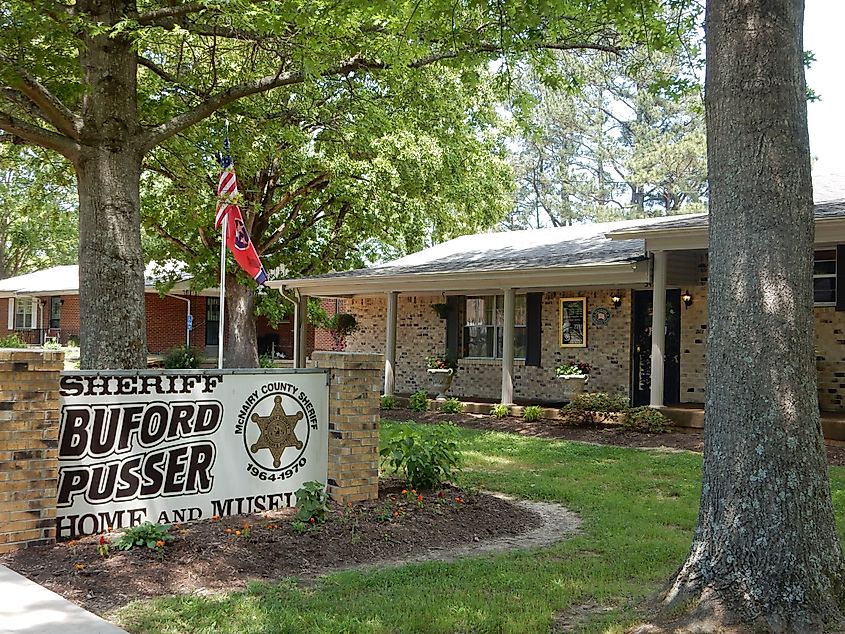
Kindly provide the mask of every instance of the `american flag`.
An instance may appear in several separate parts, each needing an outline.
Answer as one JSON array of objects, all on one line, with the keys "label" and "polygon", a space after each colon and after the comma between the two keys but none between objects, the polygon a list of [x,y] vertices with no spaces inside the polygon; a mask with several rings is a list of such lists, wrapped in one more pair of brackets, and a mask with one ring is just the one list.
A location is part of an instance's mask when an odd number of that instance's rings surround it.
[{"label": "american flag", "polygon": [[226,230],[226,245],[232,253],[237,263],[260,285],[266,283],[267,275],[245,225],[238,205],[239,201],[239,196],[236,173],[230,154],[230,147],[228,137],[224,141],[224,151],[219,158],[222,169],[217,190],[218,203],[215,219],[215,227],[219,228],[225,218],[227,219]]}]

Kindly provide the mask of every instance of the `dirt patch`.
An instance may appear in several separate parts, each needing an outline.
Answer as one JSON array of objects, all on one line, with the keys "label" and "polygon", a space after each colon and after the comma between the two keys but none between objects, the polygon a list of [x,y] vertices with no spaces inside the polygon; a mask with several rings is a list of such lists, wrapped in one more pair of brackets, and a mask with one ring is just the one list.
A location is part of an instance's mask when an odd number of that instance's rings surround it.
[{"label": "dirt patch", "polygon": [[[556,505],[514,501],[495,495],[450,488],[424,493],[403,492],[403,484],[392,480],[381,483],[379,499],[346,508],[333,507],[327,522],[298,533],[292,525],[294,509],[258,514],[236,516],[172,526],[173,539],[160,554],[145,547],[124,552],[113,548],[105,559],[97,553],[98,536],[48,547],[36,547],[1,557],[0,562],[89,610],[101,614],[136,599],[195,592],[208,593],[241,589],[251,580],[276,580],[291,576],[306,578],[338,569],[388,565],[432,559],[452,559],[466,555],[524,547],[540,547],[557,541],[577,530],[578,517]],[[249,525],[249,536],[245,537],[244,524]]]},{"label": "dirt patch", "polygon": [[[511,433],[540,438],[557,439],[634,448],[664,448],[702,453],[703,449],[703,437],[701,432],[693,429],[657,434],[629,431],[617,424],[603,424],[587,427],[578,427],[568,426],[553,420],[528,421],[515,417],[506,417],[499,419],[490,416],[478,414],[442,414],[438,412],[416,412],[409,410],[396,410],[383,413],[382,418],[388,420],[412,421],[424,423],[452,422],[461,426],[474,429]],[[826,445],[828,464],[836,466],[845,466],[845,447]]]}]

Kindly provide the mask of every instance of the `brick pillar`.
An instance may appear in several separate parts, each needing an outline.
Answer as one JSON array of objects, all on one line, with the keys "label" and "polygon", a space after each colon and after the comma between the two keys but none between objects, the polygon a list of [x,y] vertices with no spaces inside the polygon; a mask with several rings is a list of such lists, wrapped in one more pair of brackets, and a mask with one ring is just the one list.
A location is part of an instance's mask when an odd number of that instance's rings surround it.
[{"label": "brick pillar", "polygon": [[342,352],[314,351],[308,366],[330,370],[329,410],[328,473],[327,491],[333,500],[342,504],[378,498],[378,473],[379,459],[378,452],[380,409],[380,381],[384,360],[381,354]]},{"label": "brick pillar", "polygon": [[55,542],[55,526],[58,465],[58,439],[60,408],[59,383],[64,357],[63,352],[32,349],[0,349],[0,554],[32,546]]}]

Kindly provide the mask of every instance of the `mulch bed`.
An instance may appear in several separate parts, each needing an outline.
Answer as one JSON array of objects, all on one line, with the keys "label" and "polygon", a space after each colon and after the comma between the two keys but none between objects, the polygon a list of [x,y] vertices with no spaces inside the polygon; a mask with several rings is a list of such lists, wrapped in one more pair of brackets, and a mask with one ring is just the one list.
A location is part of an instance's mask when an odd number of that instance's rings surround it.
[{"label": "mulch bed", "polygon": [[[416,412],[409,410],[396,410],[383,413],[382,419],[404,421],[408,420],[423,423],[453,422],[458,425],[474,429],[512,433],[541,438],[558,439],[634,448],[651,448],[662,447],[699,452],[703,452],[703,436],[699,430],[688,429],[660,434],[651,434],[628,430],[617,424],[602,424],[586,427],[575,427],[552,420],[527,421],[516,417],[506,417],[499,419],[490,416],[475,414],[444,414],[437,412]],[[826,445],[828,464],[835,466],[845,466],[845,446]]]},{"label": "mulch bed", "polygon": [[[325,524],[310,527],[300,535],[292,527],[294,509],[205,520],[171,527],[175,539],[164,547],[162,554],[144,547],[123,551],[112,548],[107,558],[99,556],[97,535],[48,547],[35,547],[0,557],[1,563],[87,609],[100,614],[134,600],[174,594],[227,591],[242,588],[251,580],[276,580],[291,576],[307,577],[337,569],[372,565],[422,554],[431,549],[468,544],[499,536],[520,534],[540,523],[538,516],[497,497],[450,487],[417,495],[411,492],[402,493],[404,484],[391,479],[381,483],[379,499],[344,508],[333,507]],[[249,538],[243,536],[244,522],[250,525]]]}]

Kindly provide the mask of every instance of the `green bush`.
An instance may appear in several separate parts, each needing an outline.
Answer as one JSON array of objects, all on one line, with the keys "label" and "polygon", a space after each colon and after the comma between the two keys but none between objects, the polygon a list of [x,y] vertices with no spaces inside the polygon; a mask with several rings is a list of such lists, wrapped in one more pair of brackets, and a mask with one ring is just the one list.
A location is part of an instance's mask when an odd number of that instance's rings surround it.
[{"label": "green bush", "polygon": [[42,347],[47,350],[61,350],[61,344],[55,339],[49,339],[44,342]]},{"label": "green bush", "polygon": [[80,347],[79,335],[71,335],[68,337],[68,341],[67,343],[68,347],[76,348]]},{"label": "green bush", "polygon": [[422,490],[431,489],[442,485],[460,471],[460,454],[453,430],[443,426],[432,426],[419,431],[401,427],[397,434],[385,442],[380,453],[393,473],[404,471],[408,483],[412,488]]},{"label": "green bush", "polygon": [[270,354],[265,354],[260,356],[259,357],[259,368],[265,368],[270,369],[275,367],[274,363],[273,358]]},{"label": "green bush", "polygon": [[325,522],[328,511],[328,497],[324,485],[316,481],[308,481],[303,484],[301,488],[296,491],[297,509],[295,516],[295,520],[305,523],[317,524]]},{"label": "green bush", "polygon": [[508,405],[502,404],[496,404],[492,406],[490,414],[497,418],[504,418],[510,414],[510,409]]},{"label": "green bush", "polygon": [[528,421],[536,421],[541,419],[543,414],[543,408],[537,405],[530,405],[523,408],[523,418]]},{"label": "green bush", "polygon": [[168,369],[189,369],[198,368],[203,358],[202,352],[197,348],[185,346],[179,346],[168,351],[165,356],[164,363],[164,367]]},{"label": "green bush", "polygon": [[563,421],[568,424],[575,425],[593,425],[605,422],[618,413],[626,412],[629,406],[627,397],[619,395],[610,395],[604,392],[597,392],[593,393],[583,393],[575,395],[570,403],[564,406],[561,411]]},{"label": "green bush", "polygon": [[411,395],[409,398],[409,408],[413,411],[420,412],[424,412],[428,410],[428,396],[426,390],[419,390]]},{"label": "green bush", "polygon": [[444,413],[454,413],[456,414],[464,412],[464,404],[455,397],[452,397],[441,403],[440,411]]},{"label": "green bush", "polygon": [[628,410],[623,420],[623,425],[628,429],[650,433],[665,433],[670,431],[673,425],[673,421],[660,411],[647,406],[633,408]]},{"label": "green bush", "polygon": [[136,526],[125,529],[113,543],[115,547],[121,550],[129,550],[135,547],[146,547],[152,550],[159,552],[163,549],[164,545],[174,539],[169,533],[170,525],[166,524],[158,524],[147,521]]},{"label": "green bush", "polygon": [[17,333],[11,333],[3,337],[0,337],[0,348],[26,348],[27,344],[23,340]]},{"label": "green bush", "polygon": [[397,409],[399,404],[397,398],[392,395],[382,395],[380,402],[380,408],[383,410],[390,410]]}]

